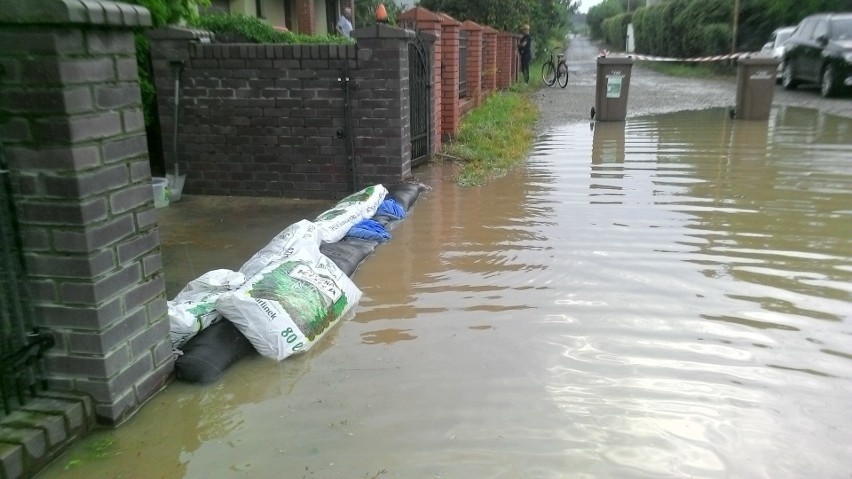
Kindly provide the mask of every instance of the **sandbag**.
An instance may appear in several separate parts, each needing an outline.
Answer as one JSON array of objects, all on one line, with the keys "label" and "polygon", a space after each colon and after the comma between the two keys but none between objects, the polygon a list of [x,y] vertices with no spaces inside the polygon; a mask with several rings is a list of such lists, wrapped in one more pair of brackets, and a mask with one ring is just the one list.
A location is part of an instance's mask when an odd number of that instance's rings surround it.
[{"label": "sandbag", "polygon": [[289,226],[273,238],[269,243],[256,253],[241,267],[239,271],[244,274],[246,278],[250,278],[256,275],[263,269],[272,263],[280,261],[286,250],[296,242],[303,244],[309,248],[319,247],[320,241],[320,230],[316,225],[307,220],[302,220]]},{"label": "sandbag", "polygon": [[354,238],[346,238],[334,243],[325,243],[320,246],[320,252],[336,264],[347,276],[351,277],[363,260],[373,252],[378,244],[378,242]]},{"label": "sandbag", "polygon": [[218,380],[229,366],[245,356],[255,353],[255,349],[245,336],[230,321],[218,321],[203,330],[184,344],[181,355],[175,359],[175,370],[177,379],[195,383],[208,383]]},{"label": "sandbag", "polygon": [[361,221],[372,217],[387,194],[387,190],[381,183],[366,188],[341,200],[332,208],[322,213],[315,219],[314,224],[318,227],[320,239],[324,242],[331,243],[339,241],[356,224]]},{"label": "sandbag", "polygon": [[391,197],[401,204],[406,211],[410,209],[416,201],[421,193],[426,190],[426,186],[419,183],[400,183],[388,187],[387,190],[388,191],[387,196]]},{"label": "sandbag", "polygon": [[219,320],[221,316],[215,309],[215,301],[221,293],[237,288],[245,282],[245,276],[240,273],[225,269],[221,269],[208,272],[189,282],[185,288],[172,300],[167,302],[172,347],[179,350],[186,342],[205,328]]},{"label": "sandbag", "polygon": [[313,241],[296,235],[286,243],[281,257],[266,267],[235,291],[223,293],[216,301],[216,309],[237,327],[262,356],[282,360],[293,354],[305,351],[322,338],[340,318],[354,307],[361,298],[361,292],[346,274],[332,261],[320,253],[319,246]]}]

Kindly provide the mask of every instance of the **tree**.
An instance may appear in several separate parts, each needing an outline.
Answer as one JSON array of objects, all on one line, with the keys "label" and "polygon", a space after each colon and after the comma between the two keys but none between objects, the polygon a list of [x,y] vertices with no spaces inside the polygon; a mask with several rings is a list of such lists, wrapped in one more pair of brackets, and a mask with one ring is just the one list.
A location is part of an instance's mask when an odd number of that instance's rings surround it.
[{"label": "tree", "polygon": [[517,32],[525,24],[529,24],[534,38],[546,42],[553,39],[563,39],[570,22],[570,17],[579,7],[579,2],[575,0],[421,0],[420,5],[432,11],[446,13],[460,21],[469,20],[504,31]]}]

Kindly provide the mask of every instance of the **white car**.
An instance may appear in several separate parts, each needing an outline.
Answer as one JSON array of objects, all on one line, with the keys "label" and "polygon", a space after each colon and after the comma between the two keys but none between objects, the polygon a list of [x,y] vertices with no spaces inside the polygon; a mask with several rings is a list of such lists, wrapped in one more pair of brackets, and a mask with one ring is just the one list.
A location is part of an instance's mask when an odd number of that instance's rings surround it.
[{"label": "white car", "polygon": [[[769,41],[765,44],[761,50],[761,53],[768,56],[771,56],[781,62],[785,51],[784,43],[792,34],[796,27],[794,26],[776,28],[772,33]],[[781,65],[779,62],[778,71],[778,78],[780,79],[783,70]]]}]

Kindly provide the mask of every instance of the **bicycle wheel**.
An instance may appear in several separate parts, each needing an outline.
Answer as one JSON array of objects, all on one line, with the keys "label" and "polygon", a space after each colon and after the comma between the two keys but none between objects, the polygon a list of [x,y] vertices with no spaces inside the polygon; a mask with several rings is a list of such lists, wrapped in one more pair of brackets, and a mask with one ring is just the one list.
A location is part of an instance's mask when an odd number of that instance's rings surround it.
[{"label": "bicycle wheel", "polygon": [[555,83],[556,79],[556,72],[552,61],[548,61],[542,66],[542,70],[541,74],[542,76],[542,80],[546,85],[551,86]]},{"label": "bicycle wheel", "polygon": [[556,75],[558,83],[560,87],[565,88],[568,83],[568,68],[566,63],[562,62],[557,66],[557,75]]}]

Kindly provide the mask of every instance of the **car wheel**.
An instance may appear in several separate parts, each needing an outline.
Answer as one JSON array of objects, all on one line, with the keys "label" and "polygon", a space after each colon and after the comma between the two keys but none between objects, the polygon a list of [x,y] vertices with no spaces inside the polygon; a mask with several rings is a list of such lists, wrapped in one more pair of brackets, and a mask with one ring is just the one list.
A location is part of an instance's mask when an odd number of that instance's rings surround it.
[{"label": "car wheel", "polygon": [[789,60],[784,62],[784,65],[782,77],[782,84],[785,89],[791,90],[796,88],[797,84],[794,78],[793,65]]},{"label": "car wheel", "polygon": [[834,96],[838,93],[838,88],[837,83],[835,79],[834,67],[831,65],[827,65],[824,69],[822,74],[821,81],[821,92],[822,96],[827,98]]}]

